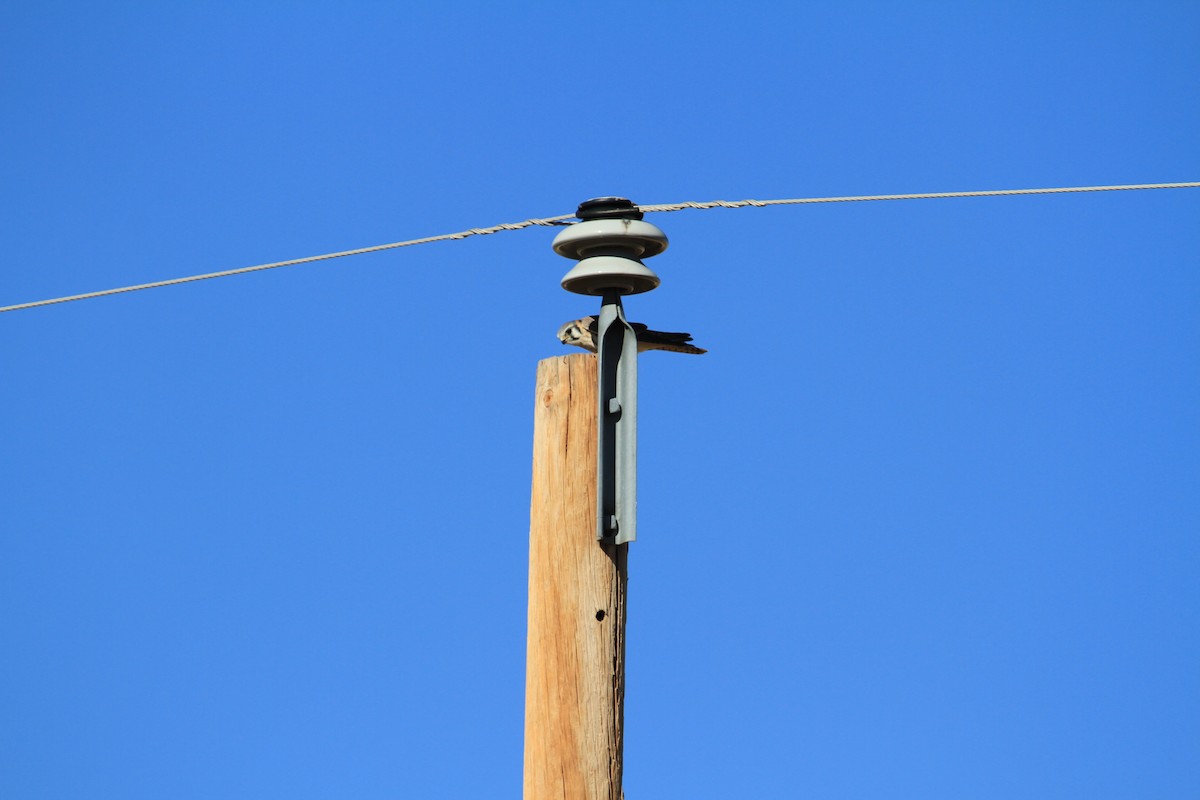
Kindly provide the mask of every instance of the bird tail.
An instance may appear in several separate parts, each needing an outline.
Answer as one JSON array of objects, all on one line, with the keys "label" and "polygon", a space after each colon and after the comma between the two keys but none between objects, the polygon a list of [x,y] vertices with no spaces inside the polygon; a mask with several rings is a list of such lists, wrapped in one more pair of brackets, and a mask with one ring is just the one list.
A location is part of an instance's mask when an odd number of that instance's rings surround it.
[{"label": "bird tail", "polygon": [[704,354],[708,352],[707,350],[688,344],[656,343],[644,348],[648,350],[663,350],[667,351],[691,354]]}]

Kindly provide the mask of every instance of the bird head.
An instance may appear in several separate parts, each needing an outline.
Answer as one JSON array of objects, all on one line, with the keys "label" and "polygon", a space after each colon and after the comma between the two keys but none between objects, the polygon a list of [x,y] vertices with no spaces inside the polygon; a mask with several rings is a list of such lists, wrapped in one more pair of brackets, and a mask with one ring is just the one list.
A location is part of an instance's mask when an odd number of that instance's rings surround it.
[{"label": "bird head", "polygon": [[577,346],[595,353],[595,343],[589,325],[593,322],[594,318],[586,317],[581,319],[568,322],[561,326],[557,335],[559,340],[566,345]]}]

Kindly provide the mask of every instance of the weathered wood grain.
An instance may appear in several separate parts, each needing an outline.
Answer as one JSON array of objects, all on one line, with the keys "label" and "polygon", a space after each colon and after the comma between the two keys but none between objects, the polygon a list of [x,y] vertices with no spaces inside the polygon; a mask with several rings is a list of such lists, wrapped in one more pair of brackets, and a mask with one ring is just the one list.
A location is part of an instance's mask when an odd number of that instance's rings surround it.
[{"label": "weathered wood grain", "polygon": [[595,540],[597,373],[595,355],[581,354],[542,360],[537,369],[530,541],[524,779],[524,800],[617,800],[621,798],[627,562],[627,545],[602,545]]}]

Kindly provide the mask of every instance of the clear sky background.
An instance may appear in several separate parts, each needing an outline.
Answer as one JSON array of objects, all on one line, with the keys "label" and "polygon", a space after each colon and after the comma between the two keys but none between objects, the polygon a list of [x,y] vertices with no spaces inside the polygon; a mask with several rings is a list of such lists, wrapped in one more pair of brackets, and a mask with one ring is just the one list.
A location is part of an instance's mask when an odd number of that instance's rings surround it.
[{"label": "clear sky background", "polygon": [[[651,263],[664,285],[626,303],[631,319],[693,334],[709,355],[641,358],[639,539],[631,551],[625,792],[637,798],[1198,798],[1200,778],[1200,189],[696,211],[653,215],[673,245]],[[564,352],[555,329],[599,305],[558,288],[570,263],[551,252],[554,229],[538,228],[0,315],[0,796],[7,798],[517,798],[521,786],[528,512],[535,363]],[[1200,180],[1200,8],[1193,2],[637,3],[36,3],[7,3],[0,29],[0,306],[564,213],[589,197],[615,194],[650,203]]]}]

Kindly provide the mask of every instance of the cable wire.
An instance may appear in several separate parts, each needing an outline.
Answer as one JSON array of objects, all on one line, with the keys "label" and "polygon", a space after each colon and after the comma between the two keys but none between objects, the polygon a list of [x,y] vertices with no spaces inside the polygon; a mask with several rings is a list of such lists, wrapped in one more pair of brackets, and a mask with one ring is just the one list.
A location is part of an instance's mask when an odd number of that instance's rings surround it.
[{"label": "cable wire", "polygon": [[1,307],[0,313],[142,290],[241,274],[392,249],[447,240],[454,240],[535,226],[551,226],[565,224],[565,220],[573,219],[573,215],[563,215],[558,217],[531,219],[516,223],[504,223],[486,228],[475,228],[459,232],[294,259],[190,276],[93,292]]},{"label": "cable wire", "polygon": [[[536,226],[566,225],[575,216],[569,214],[553,217],[528,219],[517,223],[506,223],[484,228],[475,228],[458,232],[227,270],[0,307],[1,313],[186,283],[399,248],[440,241],[455,240]],[[1200,188],[1200,182],[1170,183],[953,192],[806,198],[789,199],[693,202],[638,206],[643,212],[671,212],[690,209],[733,208],[844,202],[980,197],[1184,188]]]},{"label": "cable wire", "polygon": [[690,209],[760,207],[766,206],[846,202],[981,197],[1092,192],[1200,187],[1200,181],[1177,183],[1145,184],[1001,190],[851,196],[787,199],[762,201],[758,200],[691,202],[656,205],[639,205],[643,212],[669,212]]}]

